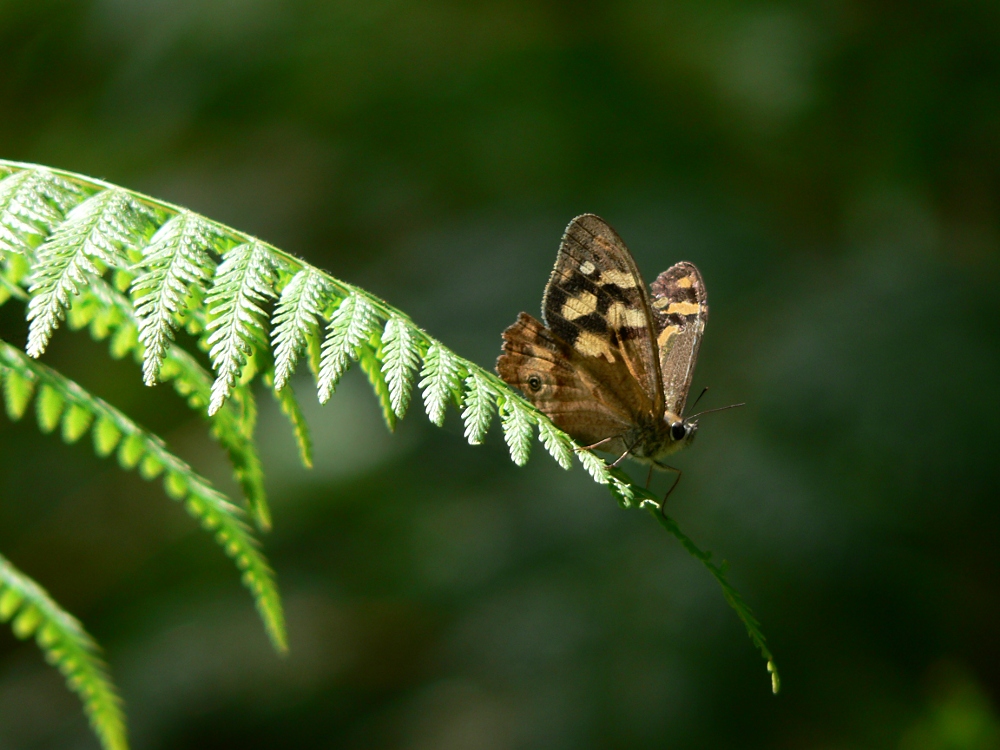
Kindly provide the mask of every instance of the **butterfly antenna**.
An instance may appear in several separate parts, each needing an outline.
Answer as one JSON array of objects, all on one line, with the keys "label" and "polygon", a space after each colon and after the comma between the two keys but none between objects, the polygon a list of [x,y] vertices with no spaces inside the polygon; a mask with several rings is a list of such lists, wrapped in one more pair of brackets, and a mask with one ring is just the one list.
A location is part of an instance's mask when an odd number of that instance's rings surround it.
[{"label": "butterfly antenna", "polygon": [[696,414],[686,417],[684,421],[688,422],[705,414],[715,412],[741,407],[747,404],[744,402],[721,407],[705,410]]},{"label": "butterfly antenna", "polygon": [[696,399],[691,408],[694,409],[709,389],[709,387],[705,386],[699,395]]}]

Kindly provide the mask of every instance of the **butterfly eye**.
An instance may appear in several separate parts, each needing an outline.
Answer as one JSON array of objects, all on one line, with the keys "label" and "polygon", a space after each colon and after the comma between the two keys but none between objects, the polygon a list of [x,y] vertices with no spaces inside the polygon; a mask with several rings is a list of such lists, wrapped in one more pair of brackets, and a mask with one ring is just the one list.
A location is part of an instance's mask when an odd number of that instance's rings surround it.
[{"label": "butterfly eye", "polygon": [[541,389],[542,383],[540,378],[536,375],[533,375],[528,378],[527,382],[529,389],[533,392],[537,392]]},{"label": "butterfly eye", "polygon": [[679,421],[672,424],[670,430],[671,438],[675,441],[681,441],[686,437],[687,431],[686,425],[683,422]]}]

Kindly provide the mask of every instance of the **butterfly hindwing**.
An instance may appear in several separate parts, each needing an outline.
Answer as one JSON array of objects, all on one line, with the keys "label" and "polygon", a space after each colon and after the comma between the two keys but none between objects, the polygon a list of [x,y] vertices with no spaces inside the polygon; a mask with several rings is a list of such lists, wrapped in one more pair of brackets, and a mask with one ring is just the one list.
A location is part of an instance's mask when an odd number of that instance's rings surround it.
[{"label": "butterfly hindwing", "polygon": [[[637,396],[638,386],[629,378],[625,379],[602,358],[594,370],[584,364],[582,355],[555,335],[539,321],[526,313],[521,313],[517,321],[503,332],[503,353],[497,361],[497,372],[505,382],[520,389],[533,404],[550,418],[556,426],[570,434],[584,446],[627,432],[631,422],[630,407],[624,402]],[[606,444],[605,449],[614,450],[619,446]]]},{"label": "butterfly hindwing", "polygon": [[701,275],[693,263],[680,262],[660,274],[652,285],[652,315],[656,328],[660,367],[667,411],[679,416],[683,414],[701,341],[708,315],[707,295]]},{"label": "butterfly hindwing", "polygon": [[576,352],[584,365],[618,372],[616,380],[632,379],[639,387],[636,399],[627,404],[634,418],[662,414],[664,401],[648,293],[630,253],[622,240],[609,225],[597,216],[587,214],[575,218],[567,227],[543,299],[543,319],[550,330]]}]

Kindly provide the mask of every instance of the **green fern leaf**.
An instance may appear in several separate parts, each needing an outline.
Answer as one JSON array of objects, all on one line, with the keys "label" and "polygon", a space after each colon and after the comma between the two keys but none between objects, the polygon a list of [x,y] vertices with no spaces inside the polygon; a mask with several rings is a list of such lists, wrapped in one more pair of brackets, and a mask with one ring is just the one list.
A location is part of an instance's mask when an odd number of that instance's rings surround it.
[{"label": "green fern leaf", "polygon": [[484,377],[478,371],[473,370],[464,383],[466,388],[462,417],[465,423],[465,436],[470,444],[477,445],[483,442],[491,421],[495,405],[496,395]]},{"label": "green fern leaf", "polygon": [[136,433],[129,433],[119,445],[117,455],[119,465],[126,470],[130,470],[136,467],[144,454],[146,446],[140,434]]},{"label": "green fern leaf", "polygon": [[163,224],[143,251],[142,272],[132,283],[132,292],[138,324],[138,337],[146,349],[142,374],[147,385],[155,384],[167,349],[173,339],[176,328],[176,318],[184,308],[184,303],[193,288],[204,290],[215,266],[209,252],[220,235],[215,227],[198,215],[188,211],[182,211]]},{"label": "green fern leaf", "polygon": [[294,369],[298,358],[306,347],[308,341],[315,338],[319,318],[326,304],[330,289],[329,282],[319,273],[310,267],[298,272],[283,290],[273,318],[273,344],[275,356],[275,367],[274,388],[281,392]]},{"label": "green fern leaf", "polygon": [[63,216],[82,195],[82,191],[76,186],[44,169],[26,169],[9,175],[0,180],[0,256],[8,252],[26,255],[31,254],[33,243],[48,234],[52,227],[63,220]]},{"label": "green fern leaf", "polygon": [[134,244],[150,212],[128,192],[115,187],[96,194],[73,208],[66,219],[37,251],[37,263],[33,270],[30,291],[32,296],[28,308],[29,332],[27,350],[29,356],[37,357],[42,354],[71,301],[88,282],[89,278],[102,275],[101,265],[108,266],[126,262],[123,247]]},{"label": "green fern leaf", "polygon": [[559,464],[562,468],[567,470],[572,469],[573,443],[568,436],[556,428],[546,419],[538,419],[539,439],[548,452]]},{"label": "green fern leaf", "polygon": [[58,390],[47,384],[42,384],[36,403],[37,418],[40,429],[46,433],[52,432],[59,423],[65,404],[65,400]]},{"label": "green fern leaf", "polygon": [[403,418],[409,404],[414,374],[419,366],[421,355],[420,341],[410,323],[399,316],[391,316],[386,323],[382,338],[382,371],[389,389],[391,407],[398,418]]},{"label": "green fern leaf", "polygon": [[575,451],[580,462],[596,482],[607,485],[610,481],[609,469],[605,461],[590,451],[579,448]]},{"label": "green fern leaf", "polygon": [[530,457],[530,450],[533,433],[533,419],[530,413],[515,400],[509,397],[504,397],[500,411],[502,427],[505,439],[509,449],[512,461],[519,466],[525,465]]},{"label": "green fern leaf", "polygon": [[[264,485],[264,473],[254,438],[254,429],[257,411],[255,398],[249,385],[240,385],[234,388],[231,398],[224,407],[211,418],[211,434],[226,451],[233,469],[234,477],[241,487],[250,513],[258,529],[268,532],[271,528],[271,515]],[[189,398],[203,406],[207,404],[210,382],[204,373],[197,375],[193,371],[185,375],[193,375],[197,378],[196,391]],[[185,389],[192,384],[188,379],[178,377],[173,383]]]},{"label": "green fern leaf", "polygon": [[94,416],[90,411],[77,404],[70,404],[63,416],[62,421],[62,436],[64,441],[68,443],[74,443],[88,431],[93,420]]},{"label": "green fern leaf", "polygon": [[93,430],[94,448],[98,456],[105,457],[115,450],[122,436],[122,433],[111,419],[101,415],[99,418]]},{"label": "green fern leaf", "polygon": [[220,409],[246,364],[263,327],[264,311],[258,304],[275,295],[273,288],[275,265],[271,254],[258,242],[250,242],[236,247],[228,252],[218,270],[215,284],[206,299],[210,317],[207,328],[210,333],[207,340],[209,351],[217,376],[212,388],[209,415],[215,414]]},{"label": "green fern leaf", "polygon": [[[382,370],[382,364],[373,343],[367,343],[360,346],[358,350],[359,365],[366,376],[378,400],[385,423],[390,431],[394,431],[396,426],[396,414],[393,408],[390,391]],[[373,334],[372,341],[377,342],[377,337]]]},{"label": "green fern leaf", "polygon": [[[610,475],[609,487],[613,496],[624,510],[635,506],[635,494],[631,484],[627,478],[623,479],[616,475],[613,469]],[[645,505],[648,501],[642,501],[639,505]]]},{"label": "green fern leaf", "polygon": [[460,398],[462,383],[462,372],[457,357],[436,341],[432,341],[425,356],[419,386],[422,390],[426,413],[431,422],[440,427],[444,421],[448,402],[455,400],[457,394]]},{"label": "green fern leaf", "polygon": [[376,312],[369,301],[363,296],[351,292],[337,307],[330,319],[327,336],[322,347],[318,383],[319,401],[325,404],[333,394],[337,383],[349,367],[351,359],[358,359],[361,347],[377,329],[378,323]]},{"label": "green fern leaf", "polygon": [[19,571],[4,557],[0,555],[0,621],[6,621],[13,617],[12,629],[19,638],[26,638],[33,635],[49,661],[57,666],[64,675],[70,689],[79,695],[91,725],[105,750],[126,750],[128,745],[121,701],[98,654],[96,643],[84,630],[78,621],[63,609],[34,581]]},{"label": "green fern leaf", "polygon": [[35,383],[33,379],[13,370],[8,370],[3,376],[5,405],[8,416],[13,422],[19,420],[24,414],[34,393]]},{"label": "green fern leaf", "polygon": [[292,425],[301,461],[306,468],[312,468],[312,441],[309,428],[296,396],[290,384],[279,390],[271,390],[282,411],[288,418]]}]

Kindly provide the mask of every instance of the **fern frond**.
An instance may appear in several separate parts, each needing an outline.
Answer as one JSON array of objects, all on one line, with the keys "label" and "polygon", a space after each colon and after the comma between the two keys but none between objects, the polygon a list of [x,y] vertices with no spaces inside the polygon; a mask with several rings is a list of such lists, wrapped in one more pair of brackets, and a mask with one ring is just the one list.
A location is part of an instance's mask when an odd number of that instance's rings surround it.
[{"label": "fern frond", "polygon": [[525,465],[529,457],[535,419],[530,412],[519,404],[516,400],[504,398],[500,409],[501,421],[505,439],[509,448],[512,461],[519,466]]},{"label": "fern frond", "polygon": [[281,392],[294,369],[298,358],[306,347],[309,339],[315,337],[319,319],[326,305],[331,286],[321,274],[310,268],[299,270],[283,290],[273,318],[273,340],[275,364],[274,389]]},{"label": "fern frond", "polygon": [[556,428],[546,419],[538,419],[539,439],[548,452],[559,464],[562,468],[567,470],[572,469],[573,444],[566,434]]},{"label": "fern frond", "polygon": [[440,427],[444,422],[448,402],[460,402],[462,390],[462,369],[456,356],[438,342],[431,341],[424,359],[424,366],[421,372],[421,379],[418,385],[422,390],[426,413],[431,422]]},{"label": "fern frond", "polygon": [[64,676],[70,689],[79,695],[91,725],[105,750],[128,750],[127,735],[121,700],[100,657],[98,646],[77,620],[59,606],[45,590],[0,555],[0,622],[11,621],[11,628],[18,638],[24,639],[34,636],[47,661],[57,667]]},{"label": "fern frond", "polygon": [[337,383],[349,367],[351,360],[358,359],[362,345],[368,341],[379,325],[377,312],[366,297],[352,292],[343,299],[330,318],[327,335],[322,347],[318,383],[319,401],[325,404],[333,394]]},{"label": "fern frond", "polygon": [[115,188],[97,193],[72,209],[66,219],[36,252],[37,260],[33,270],[30,288],[31,298],[28,308],[29,332],[27,350],[29,356],[37,357],[42,354],[72,299],[91,277],[99,277],[103,270],[100,266],[112,266],[118,263],[127,263],[125,248],[137,240],[150,211],[126,191]]},{"label": "fern frond", "polygon": [[30,254],[35,243],[48,234],[54,224],[62,221],[64,215],[84,194],[79,187],[40,167],[11,173],[0,180],[0,257],[9,253]]},{"label": "fern frond", "polygon": [[[201,275],[194,282],[176,275],[187,294],[162,281],[177,293],[166,302],[152,303],[149,312],[171,310],[141,336],[133,314],[99,299],[87,322],[96,337],[112,336],[112,354],[150,352],[147,379],[154,374],[162,351],[161,379],[179,363],[170,360],[177,347],[167,345],[174,326],[182,323],[193,336],[204,333],[216,375],[207,395],[208,411],[215,420],[259,371],[266,374],[273,360],[279,386],[284,386],[302,352],[308,349],[321,401],[326,403],[352,360],[358,359],[374,390],[390,430],[406,409],[415,373],[426,351],[420,385],[429,417],[437,423],[443,418],[448,393],[460,402],[468,442],[481,444],[498,407],[513,460],[526,461],[532,423],[538,425],[540,441],[561,465],[568,466],[572,450],[597,483],[605,484],[621,505],[647,507],[657,502],[594,454],[575,446],[567,435],[494,374],[446,350],[392,306],[262,242],[217,223],[197,217],[218,233],[215,250],[229,247],[206,298]],[[136,292],[158,288],[153,276],[157,253],[141,254],[140,245],[161,223],[185,210],[84,176],[0,160],[0,172],[11,172],[0,180],[0,218],[7,244],[0,244],[5,280],[0,299],[23,282],[25,270],[31,263],[28,354],[40,354],[71,303],[89,299],[84,284],[100,285],[107,266],[116,266],[115,283],[124,290],[132,270],[151,286],[136,286]],[[186,496],[207,519],[213,506],[119,422],[97,413],[91,428],[100,451],[117,442],[119,459],[126,466],[138,465],[147,477],[166,470],[168,490]],[[12,209],[15,195],[28,195],[28,171],[44,181],[43,171],[73,188],[24,200],[35,206],[35,214]],[[79,433],[82,416],[47,393],[39,395],[48,405],[38,413],[45,427],[62,421],[69,436]],[[237,408],[237,416],[212,423],[231,440],[251,440]],[[175,389],[188,389],[188,404],[206,403],[198,378],[186,374],[175,376]],[[15,397],[6,404],[11,413],[23,414],[23,382],[4,388]],[[268,340],[264,303],[278,297],[273,340]],[[320,343],[319,319],[328,319],[324,342]],[[271,579],[248,564],[256,581]],[[316,294],[305,295],[306,279],[312,279]],[[730,604],[744,606],[724,589]],[[271,633],[281,632],[272,615]],[[264,614],[265,594],[256,601]]]},{"label": "fern frond", "polygon": [[408,408],[414,375],[419,366],[422,352],[419,339],[413,324],[398,316],[392,315],[386,323],[382,338],[382,371],[389,389],[391,407],[396,416],[401,419]]},{"label": "fern frond", "polygon": [[472,370],[464,383],[466,388],[462,416],[465,423],[465,436],[470,444],[477,445],[482,443],[491,422],[495,405],[496,396],[487,379],[477,370]]},{"label": "fern frond", "polygon": [[210,354],[217,376],[213,385],[209,411],[210,416],[218,411],[238,378],[262,331],[266,313],[258,304],[274,296],[273,283],[275,264],[273,256],[258,242],[249,242],[229,250],[217,271],[216,282],[206,299],[209,312],[209,320],[207,325]]},{"label": "fern frond", "polygon": [[138,336],[145,348],[143,367],[144,380],[148,386],[155,384],[167,349],[173,339],[176,328],[176,318],[183,309],[185,299],[194,288],[203,291],[215,267],[210,251],[221,234],[214,226],[201,217],[189,211],[183,211],[167,220],[156,232],[143,252],[143,258],[138,267],[144,270],[133,282],[131,291],[135,304],[135,314],[138,321]]},{"label": "fern frond", "polygon": [[273,574],[257,547],[256,541],[240,517],[241,511],[179,458],[169,452],[161,439],[140,427],[111,405],[90,394],[77,384],[45,366],[28,358],[15,347],[0,340],[0,369],[6,382],[14,372],[15,378],[39,383],[38,412],[40,427],[50,432],[67,413],[65,405],[74,405],[88,412],[95,422],[95,447],[100,455],[109,455],[117,443],[119,464],[128,469],[138,467],[144,478],[151,479],[163,473],[165,490],[173,499],[184,500],[189,512],[199,520],[204,528],[214,531],[215,539],[243,573],[243,582],[254,596],[258,611],[276,648],[283,651],[287,648],[282,609]]}]

